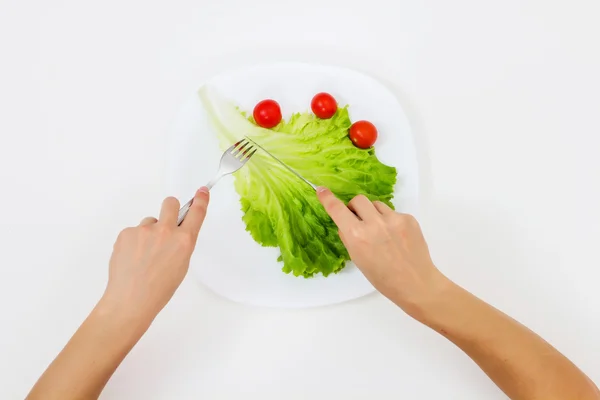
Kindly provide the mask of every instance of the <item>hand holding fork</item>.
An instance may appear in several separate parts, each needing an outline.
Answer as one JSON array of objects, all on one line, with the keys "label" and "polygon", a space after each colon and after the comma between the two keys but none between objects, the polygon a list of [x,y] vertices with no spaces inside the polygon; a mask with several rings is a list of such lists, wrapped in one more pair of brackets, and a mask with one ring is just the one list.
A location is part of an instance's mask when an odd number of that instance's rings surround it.
[{"label": "hand holding fork", "polygon": [[[231,146],[224,152],[220,160],[219,170],[215,176],[206,186],[209,190],[224,176],[235,172],[245,165],[248,160],[254,155],[257,150],[252,142],[246,139],[242,139]],[[180,225],[185,218],[191,206],[193,199],[190,199],[187,203],[183,205],[179,211],[177,225]]]}]

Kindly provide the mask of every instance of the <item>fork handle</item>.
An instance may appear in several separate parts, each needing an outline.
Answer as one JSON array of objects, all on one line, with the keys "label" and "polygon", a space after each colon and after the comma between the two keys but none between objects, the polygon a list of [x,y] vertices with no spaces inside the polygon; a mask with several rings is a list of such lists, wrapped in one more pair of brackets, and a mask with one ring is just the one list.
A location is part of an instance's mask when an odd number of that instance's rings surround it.
[{"label": "fork handle", "polygon": [[[180,208],[178,215],[177,223],[178,227],[183,221],[187,215],[189,211],[193,201],[193,198],[192,198]],[[210,191],[214,185],[220,180],[223,175],[222,174],[218,174],[210,181],[206,184],[206,186]]]},{"label": "fork handle", "polygon": [[193,199],[191,199],[181,207],[178,214],[177,224],[178,226],[182,223],[184,219],[187,215],[191,206]]}]

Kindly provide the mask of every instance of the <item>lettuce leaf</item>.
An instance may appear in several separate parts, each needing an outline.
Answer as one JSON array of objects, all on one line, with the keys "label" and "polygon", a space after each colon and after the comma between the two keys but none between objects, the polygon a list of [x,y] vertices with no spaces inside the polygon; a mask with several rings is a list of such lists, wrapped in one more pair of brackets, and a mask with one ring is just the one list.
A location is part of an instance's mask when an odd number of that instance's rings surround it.
[{"label": "lettuce leaf", "polygon": [[[395,168],[381,163],[377,158],[373,149],[362,150],[354,146],[348,137],[348,130],[351,124],[347,107],[340,108],[331,119],[322,120],[309,113],[297,113],[270,130],[256,126],[236,106],[205,86],[199,90],[200,97],[219,139],[220,147],[224,150],[233,143],[246,136],[254,140],[297,172],[316,185],[328,187],[335,195],[346,203],[359,194],[363,194],[371,200],[379,200],[393,207],[391,203],[397,174]],[[235,189],[239,195],[246,229],[259,244],[270,247],[279,247],[281,254],[277,260],[283,262],[283,271],[298,276],[310,277],[320,272],[325,276],[340,271],[350,257],[339,237],[337,228],[319,202],[313,189],[266,154],[258,151],[247,165],[235,173]]]}]

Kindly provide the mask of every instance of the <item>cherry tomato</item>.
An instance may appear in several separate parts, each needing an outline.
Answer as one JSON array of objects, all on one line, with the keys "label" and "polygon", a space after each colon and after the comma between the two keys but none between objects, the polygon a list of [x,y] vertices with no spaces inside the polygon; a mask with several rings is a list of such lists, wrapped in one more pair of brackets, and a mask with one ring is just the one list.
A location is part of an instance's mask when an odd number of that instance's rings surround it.
[{"label": "cherry tomato", "polygon": [[269,99],[258,102],[253,111],[253,115],[254,119],[258,125],[264,128],[272,128],[276,126],[282,119],[281,109],[279,105],[276,101]]},{"label": "cherry tomato", "polygon": [[370,122],[365,120],[361,120],[352,124],[349,131],[349,136],[352,142],[359,148],[366,149],[374,145],[378,135],[376,127]]},{"label": "cherry tomato", "polygon": [[325,92],[321,92],[314,96],[311,102],[311,108],[314,114],[318,117],[322,119],[329,119],[336,113],[337,109],[337,103],[333,96]]}]

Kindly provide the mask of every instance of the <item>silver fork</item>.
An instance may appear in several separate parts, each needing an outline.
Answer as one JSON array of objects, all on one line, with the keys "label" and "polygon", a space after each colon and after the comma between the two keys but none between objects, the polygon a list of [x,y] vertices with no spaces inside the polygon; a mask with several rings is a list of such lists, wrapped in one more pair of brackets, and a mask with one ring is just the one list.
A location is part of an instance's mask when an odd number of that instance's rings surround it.
[{"label": "silver fork", "polygon": [[[242,139],[227,149],[221,157],[218,171],[214,178],[205,185],[210,190],[223,176],[231,174],[235,172],[245,165],[248,160],[254,155],[257,150],[255,146],[247,139]],[[178,216],[177,225],[180,225],[185,218],[192,204],[193,198],[181,207]]]}]

